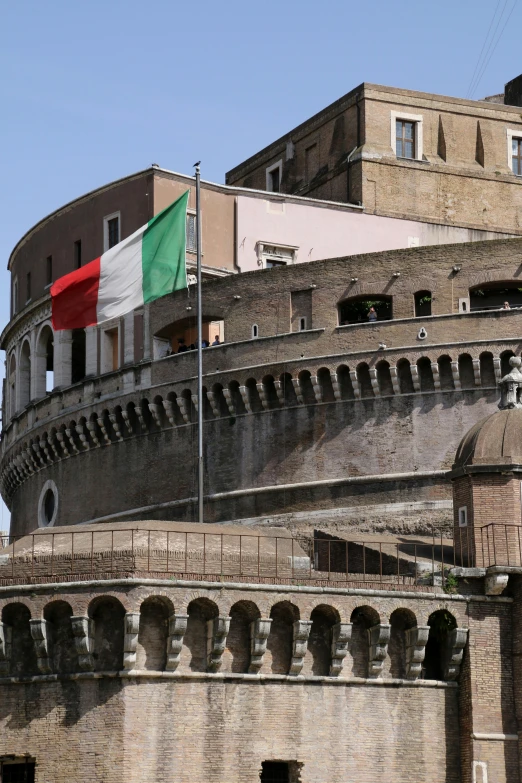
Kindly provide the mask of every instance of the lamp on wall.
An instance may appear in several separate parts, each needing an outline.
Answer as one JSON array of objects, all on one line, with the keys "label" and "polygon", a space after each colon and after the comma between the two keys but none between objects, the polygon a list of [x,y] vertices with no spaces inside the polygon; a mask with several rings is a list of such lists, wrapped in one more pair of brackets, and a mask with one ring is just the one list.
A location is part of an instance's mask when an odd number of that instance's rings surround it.
[{"label": "lamp on wall", "polygon": [[352,277],[351,279],[351,283],[355,283],[358,282],[358,278],[356,277]]},{"label": "lamp on wall", "polygon": [[453,265],[452,269],[455,274],[461,271],[461,265]]},{"label": "lamp on wall", "polygon": [[396,278],[400,277],[401,274],[400,271],[397,271],[393,273],[393,277]]}]

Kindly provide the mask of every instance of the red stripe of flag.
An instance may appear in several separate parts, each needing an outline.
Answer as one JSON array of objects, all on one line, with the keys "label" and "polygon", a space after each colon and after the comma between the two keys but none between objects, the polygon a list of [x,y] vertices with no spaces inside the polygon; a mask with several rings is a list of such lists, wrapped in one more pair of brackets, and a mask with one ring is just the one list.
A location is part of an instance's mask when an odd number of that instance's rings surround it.
[{"label": "red stripe of flag", "polygon": [[97,324],[97,308],[100,273],[100,258],[97,258],[79,269],[60,278],[51,286],[52,308],[52,322],[54,330],[72,329],[88,327]]}]

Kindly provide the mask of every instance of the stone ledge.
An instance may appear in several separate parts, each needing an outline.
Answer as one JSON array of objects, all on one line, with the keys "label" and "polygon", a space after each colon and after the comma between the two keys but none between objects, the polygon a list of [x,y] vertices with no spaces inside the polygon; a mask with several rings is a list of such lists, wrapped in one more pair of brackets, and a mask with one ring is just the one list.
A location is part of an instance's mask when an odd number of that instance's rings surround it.
[{"label": "stone ledge", "polygon": [[324,587],[296,585],[225,582],[213,582],[169,579],[128,578],[116,579],[49,583],[41,584],[0,586],[0,596],[13,594],[50,592],[74,590],[81,588],[89,589],[102,587],[107,590],[120,587],[138,587],[142,586],[216,590],[234,590],[258,592],[297,593],[371,596],[369,597],[416,599],[421,600],[470,603],[513,603],[514,598],[503,596],[484,596],[451,594],[416,591],[394,591],[373,589]]},{"label": "stone ledge", "polygon": [[373,679],[352,677],[305,676],[301,675],[253,674],[226,672],[213,673],[209,672],[179,672],[136,670],[124,671],[90,672],[80,672],[60,675],[56,674],[39,675],[23,677],[0,677],[0,685],[38,683],[78,680],[97,680],[106,678],[139,679],[194,680],[226,682],[227,681],[238,681],[256,683],[278,682],[287,684],[306,685],[370,686],[375,687],[399,687],[449,689],[458,688],[458,683],[453,681],[425,680],[411,680],[392,678],[388,679],[380,678]]}]

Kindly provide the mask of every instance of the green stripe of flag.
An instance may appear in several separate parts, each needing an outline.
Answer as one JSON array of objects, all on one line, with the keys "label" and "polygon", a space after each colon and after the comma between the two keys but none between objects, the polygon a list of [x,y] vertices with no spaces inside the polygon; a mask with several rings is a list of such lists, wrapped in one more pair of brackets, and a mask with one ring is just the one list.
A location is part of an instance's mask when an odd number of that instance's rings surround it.
[{"label": "green stripe of flag", "polygon": [[143,235],[142,248],[143,299],[146,304],[165,295],[187,287],[186,270],[186,214],[189,194],[189,190],[168,207],[153,218],[149,223]]}]

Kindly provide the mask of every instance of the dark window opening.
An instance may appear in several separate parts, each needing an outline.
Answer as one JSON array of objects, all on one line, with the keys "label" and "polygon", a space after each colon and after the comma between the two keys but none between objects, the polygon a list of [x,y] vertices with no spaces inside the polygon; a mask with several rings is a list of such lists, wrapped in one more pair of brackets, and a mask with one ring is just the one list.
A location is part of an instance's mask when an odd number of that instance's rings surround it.
[{"label": "dark window opening", "polygon": [[30,301],[31,297],[31,272],[28,272],[26,278],[26,302]]},{"label": "dark window opening", "polygon": [[283,267],[287,265],[286,261],[281,260],[279,259],[271,258],[267,258],[266,261],[266,268],[270,268]]},{"label": "dark window opening", "polygon": [[280,170],[279,166],[275,167],[269,174],[269,183],[270,185],[269,190],[272,192],[280,192]]},{"label": "dark window opening", "polygon": [[428,620],[428,625],[430,628],[428,639],[425,650],[425,656],[423,666],[423,679],[436,680],[443,680],[446,660],[446,655],[448,635],[456,626],[455,617],[445,610],[438,610],[431,615]]},{"label": "dark window opening", "polygon": [[53,262],[52,255],[51,255],[47,257],[46,262],[46,281],[47,285],[48,285],[52,284],[53,280]]},{"label": "dark window opening", "polygon": [[355,297],[344,301],[339,304],[339,321],[340,325],[354,324],[367,322],[388,320],[392,320],[392,297],[381,297],[375,298],[359,297]]},{"label": "dark window opening", "polygon": [[86,334],[84,329],[77,329],[72,331],[72,365],[71,382],[72,384],[80,382],[85,378],[86,372]]},{"label": "dark window opening", "polygon": [[432,312],[432,297],[431,292],[426,290],[417,292],[414,296],[415,300],[415,317],[431,316]]},{"label": "dark window opening", "polygon": [[512,138],[512,169],[514,174],[518,175],[522,175],[522,139],[518,139]]},{"label": "dark window opening", "polygon": [[522,286],[517,282],[512,283],[506,282],[489,283],[470,289],[470,311],[475,311],[512,309],[522,307]]},{"label": "dark window opening", "polygon": [[270,762],[266,761],[262,763],[262,769],[260,777],[261,783],[289,783],[289,764],[286,762]]},{"label": "dark window opening", "polygon": [[396,156],[404,158],[415,159],[416,155],[415,142],[415,122],[400,120],[396,120]]},{"label": "dark window opening", "polygon": [[27,761],[18,763],[2,762],[1,767],[1,783],[34,783],[35,779],[35,763]]},{"label": "dark window opening", "polygon": [[74,241],[74,256],[75,268],[77,269],[81,268],[82,264],[82,244],[81,240]]},{"label": "dark window opening", "polygon": [[43,504],[44,520],[46,525],[50,524],[52,520],[54,514],[55,508],[55,497],[54,493],[52,489],[48,489],[45,494]]},{"label": "dark window opening", "polygon": [[113,247],[120,242],[119,232],[119,217],[115,217],[107,220],[108,241],[108,245],[109,249]]}]

